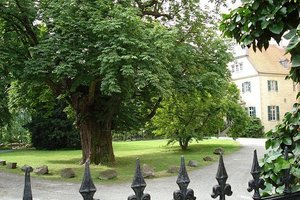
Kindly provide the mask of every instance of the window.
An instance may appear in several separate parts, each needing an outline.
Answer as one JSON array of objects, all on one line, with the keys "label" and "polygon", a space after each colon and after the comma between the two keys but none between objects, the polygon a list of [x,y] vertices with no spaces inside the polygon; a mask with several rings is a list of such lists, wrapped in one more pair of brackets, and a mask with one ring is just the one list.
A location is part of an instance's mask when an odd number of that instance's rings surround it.
[{"label": "window", "polygon": [[238,72],[243,70],[243,63],[239,63],[236,61],[233,62],[235,63],[231,65],[231,72]]},{"label": "window", "polygon": [[242,83],[242,91],[243,93],[247,92],[251,92],[251,84],[248,80],[247,82]]},{"label": "window", "polygon": [[288,69],[289,67],[289,61],[286,57],[285,59],[280,59],[279,63],[285,68]]},{"label": "window", "polygon": [[249,116],[251,116],[255,117],[256,115],[256,108],[254,107],[250,107],[249,106],[248,111]]},{"label": "window", "polygon": [[277,81],[273,80],[268,80],[268,91],[278,91],[278,85]]},{"label": "window", "polygon": [[239,63],[240,71],[244,70],[243,69],[243,63]]},{"label": "window", "polygon": [[235,65],[231,65],[231,69],[232,67],[231,71],[234,72],[235,70]]},{"label": "window", "polygon": [[268,106],[268,120],[271,121],[279,121],[279,106]]}]

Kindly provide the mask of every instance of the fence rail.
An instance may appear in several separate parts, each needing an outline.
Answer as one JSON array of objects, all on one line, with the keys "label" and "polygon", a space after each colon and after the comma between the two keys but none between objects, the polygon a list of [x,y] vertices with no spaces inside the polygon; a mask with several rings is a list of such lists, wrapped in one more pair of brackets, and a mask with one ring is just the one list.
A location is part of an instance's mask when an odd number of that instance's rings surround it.
[{"label": "fence rail", "polygon": [[[258,162],[257,153],[255,149],[254,153],[252,167],[250,172],[253,177],[253,179],[248,182],[248,192],[254,192],[252,198],[255,200],[300,200],[300,191],[292,193],[290,187],[290,171],[288,168],[285,172],[285,177],[283,177],[284,182],[282,183],[285,185],[284,194],[280,195],[276,195],[267,197],[261,197],[260,193],[260,189],[264,189],[264,180],[260,177],[261,173],[261,169]],[[188,188],[190,181],[185,165],[185,161],[183,155],[181,158],[181,162],[177,180],[176,182],[179,186],[179,190],[174,191],[173,196],[173,200],[196,200],[193,189]],[[211,195],[212,198],[219,198],[219,200],[225,200],[226,196],[231,196],[233,193],[230,184],[226,183],[228,177],[224,163],[222,153],[219,158],[219,163],[217,172],[216,177],[218,184],[213,187],[213,191]],[[146,187],[146,183],[142,175],[140,165],[139,158],[136,161],[136,168],[135,173],[131,187],[135,193],[127,198],[130,200],[150,200],[151,198],[150,194],[144,193]],[[82,196],[84,200],[97,200],[93,198],[96,191],[97,190],[93,182],[91,177],[89,165],[89,160],[85,164],[85,170],[82,183],[79,192]],[[23,200],[32,200],[33,198],[31,187],[30,173],[33,169],[30,167],[25,167],[25,182],[24,187]],[[287,161],[288,159],[288,149],[286,148],[284,152],[284,156]]]}]

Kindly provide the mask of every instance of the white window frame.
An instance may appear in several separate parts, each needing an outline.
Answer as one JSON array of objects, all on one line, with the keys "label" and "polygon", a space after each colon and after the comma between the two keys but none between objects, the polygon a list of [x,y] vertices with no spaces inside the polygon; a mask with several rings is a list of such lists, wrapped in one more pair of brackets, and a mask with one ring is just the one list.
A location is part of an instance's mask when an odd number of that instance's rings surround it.
[{"label": "white window frame", "polygon": [[249,107],[248,107],[247,111],[248,109],[248,112],[249,116],[256,117],[256,107],[252,106],[251,106]]},{"label": "white window frame", "polygon": [[251,92],[251,82],[249,81],[245,81],[247,82],[243,82],[242,85],[242,93]]},{"label": "white window frame", "polygon": [[279,106],[277,106],[271,105],[273,106],[268,106],[268,120],[271,121],[279,121]]},{"label": "white window frame", "polygon": [[243,63],[242,62],[238,63],[239,62],[235,61],[234,62],[231,66],[231,72],[233,73],[234,72],[238,72],[243,70]]},{"label": "white window frame", "polygon": [[267,84],[268,82],[268,91],[278,91],[278,82],[275,80],[268,80]]}]

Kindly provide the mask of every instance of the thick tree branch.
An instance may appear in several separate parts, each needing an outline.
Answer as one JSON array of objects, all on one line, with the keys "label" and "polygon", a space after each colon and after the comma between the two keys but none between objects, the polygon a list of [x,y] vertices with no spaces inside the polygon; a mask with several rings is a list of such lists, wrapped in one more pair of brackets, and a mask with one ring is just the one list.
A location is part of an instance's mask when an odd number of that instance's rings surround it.
[{"label": "thick tree branch", "polygon": [[93,80],[90,85],[89,88],[88,103],[90,105],[92,105],[94,103],[95,99],[95,94],[97,82],[98,84],[101,79],[100,78],[96,78],[98,79]]},{"label": "thick tree branch", "polygon": [[169,20],[173,18],[171,14],[161,13],[157,11],[143,10],[141,11],[143,16],[146,16],[147,15],[155,17],[155,18],[164,17],[168,18]]},{"label": "thick tree branch", "polygon": [[144,16],[153,16],[154,18],[165,17],[169,19],[171,19],[173,18],[171,14],[163,13],[159,11],[159,4],[158,0],[150,0],[146,2],[143,3],[141,0],[135,0],[136,3],[141,12],[141,15]]},{"label": "thick tree branch", "polygon": [[162,97],[159,97],[157,101],[153,107],[151,111],[147,116],[147,118],[146,116],[147,121],[151,119],[155,116],[157,110],[160,104],[163,99]]},{"label": "thick tree branch", "polygon": [[26,14],[26,10],[24,10],[20,4],[19,0],[15,0],[16,4],[20,11],[22,15],[22,17],[23,18],[19,19],[22,24],[26,30],[27,34],[30,36],[31,40],[31,44],[32,46],[36,46],[38,44],[38,40],[37,37],[32,28],[32,24],[29,19],[27,15]]}]

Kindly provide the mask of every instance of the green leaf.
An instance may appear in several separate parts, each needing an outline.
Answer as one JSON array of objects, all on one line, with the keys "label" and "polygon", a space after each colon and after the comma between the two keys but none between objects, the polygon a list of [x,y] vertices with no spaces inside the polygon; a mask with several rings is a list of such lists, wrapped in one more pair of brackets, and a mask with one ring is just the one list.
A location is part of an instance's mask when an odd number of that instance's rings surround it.
[{"label": "green leaf", "polygon": [[266,172],[270,171],[274,169],[274,165],[271,163],[265,163],[263,167],[264,172]]},{"label": "green leaf", "polygon": [[283,138],[283,143],[287,145],[291,145],[292,144],[292,140],[291,137],[287,136]]},{"label": "green leaf", "polygon": [[273,23],[269,26],[269,30],[275,34],[280,34],[283,30],[284,26],[283,22],[279,21],[281,22],[275,23]]},{"label": "green leaf", "polygon": [[270,151],[268,156],[266,160],[267,163],[271,163],[275,160],[281,156],[282,156],[281,152],[275,151]]},{"label": "green leaf", "polygon": [[300,178],[300,169],[298,168],[292,167],[291,170],[291,174],[296,177],[299,178]]},{"label": "green leaf", "polygon": [[289,40],[296,35],[297,32],[296,29],[291,29],[290,31],[283,36],[286,40]]},{"label": "green leaf", "polygon": [[241,20],[241,16],[239,15],[237,15],[235,19],[235,22],[239,22]]},{"label": "green leaf", "polygon": [[287,12],[287,8],[285,7],[283,7],[278,11],[282,14],[286,14]]},{"label": "green leaf", "polygon": [[295,146],[294,150],[292,151],[294,154],[295,155],[300,155],[300,145],[298,142]]},{"label": "green leaf", "polygon": [[264,29],[270,24],[270,21],[269,21],[264,18],[261,23],[261,28]]},{"label": "green leaf", "polygon": [[297,135],[293,137],[294,142],[298,141],[300,138],[300,134],[297,134]]},{"label": "green leaf", "polygon": [[300,185],[294,185],[296,186],[292,186],[292,192],[296,192],[300,190]]},{"label": "green leaf", "polygon": [[[284,36],[287,40],[288,39],[291,37],[291,38],[287,47],[286,50],[289,52],[295,48],[300,42],[300,37],[296,34],[296,30],[294,29],[293,29],[294,31],[291,30],[289,33]],[[294,32],[295,30],[295,34]]]},{"label": "green leaf", "polygon": [[273,149],[275,150],[279,149],[282,142],[282,140],[280,139],[273,139],[272,146]]},{"label": "green leaf", "polygon": [[281,186],[277,188],[276,188],[275,192],[276,190],[276,193],[281,194],[283,193],[285,186],[286,185],[283,185]]},{"label": "green leaf", "polygon": [[272,141],[273,140],[269,139],[265,142],[265,148],[268,149],[272,146]]},{"label": "green leaf", "polygon": [[291,59],[292,65],[292,67],[299,67],[300,65],[300,55],[293,55]]},{"label": "green leaf", "polygon": [[274,168],[275,169],[273,169],[276,174],[277,174],[281,171],[285,169],[289,169],[291,166],[291,165],[288,161],[281,157],[279,158],[275,161]]},{"label": "green leaf", "polygon": [[270,176],[271,180],[275,182],[275,183],[279,182],[279,177],[274,174],[271,174]]}]

